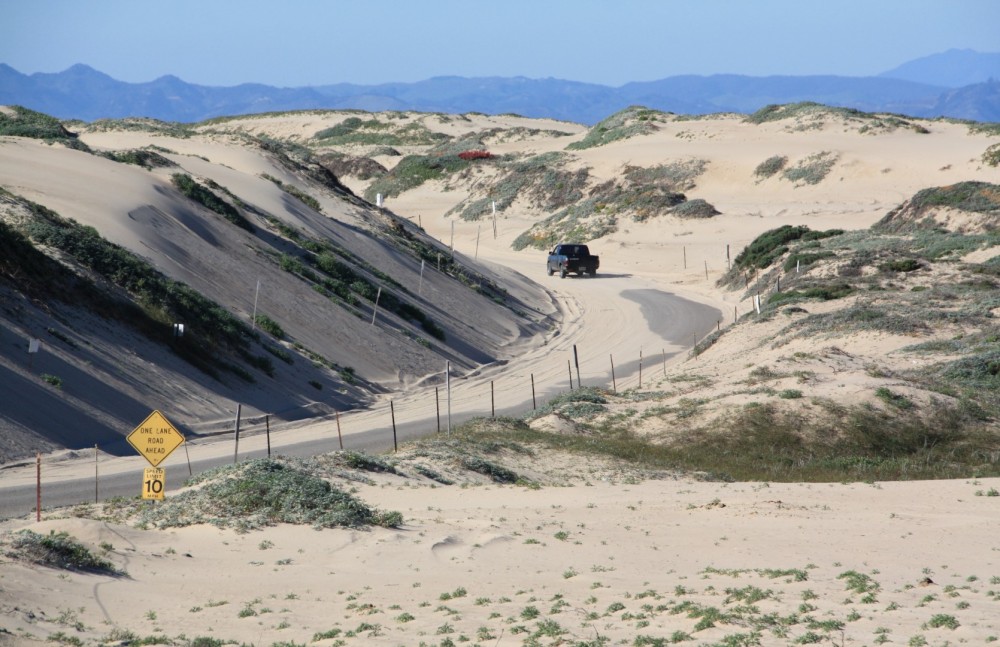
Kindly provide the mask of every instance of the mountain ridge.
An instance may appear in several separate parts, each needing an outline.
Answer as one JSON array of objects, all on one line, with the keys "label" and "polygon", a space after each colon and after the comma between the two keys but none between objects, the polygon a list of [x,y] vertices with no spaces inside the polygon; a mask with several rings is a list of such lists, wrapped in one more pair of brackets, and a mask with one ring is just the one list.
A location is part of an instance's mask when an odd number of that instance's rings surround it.
[{"label": "mountain ridge", "polygon": [[[754,77],[734,74],[680,75],[652,81],[627,83],[618,87],[552,78],[439,76],[413,83],[393,82],[369,85],[346,83],[299,87],[278,87],[251,82],[227,87],[195,85],[169,74],[145,83],[126,83],[79,62],[62,72],[24,74],[0,62],[0,104],[17,104],[61,118],[91,121],[105,118],[150,117],[166,121],[192,123],[220,116],[309,109],[440,112],[448,114],[479,112],[490,114],[512,113],[534,118],[549,118],[590,125],[628,106],[639,104],[662,111],[695,115],[730,112],[751,113],[767,105],[807,101],[874,112],[891,112],[926,118],[942,117],[1000,122],[1000,104],[989,83],[1000,75],[1000,54],[986,54],[965,50],[953,50],[911,61],[877,76],[855,77],[828,75]],[[949,99],[959,93],[960,101]]]}]

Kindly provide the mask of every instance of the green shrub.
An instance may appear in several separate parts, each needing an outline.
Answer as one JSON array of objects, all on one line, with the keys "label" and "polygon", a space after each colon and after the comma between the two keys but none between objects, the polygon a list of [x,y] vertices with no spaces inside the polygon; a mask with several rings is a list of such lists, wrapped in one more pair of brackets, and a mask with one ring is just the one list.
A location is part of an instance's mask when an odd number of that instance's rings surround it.
[{"label": "green shrub", "polygon": [[764,269],[770,266],[775,260],[788,251],[787,243],[801,238],[810,229],[806,226],[800,226],[784,225],[778,228],[767,231],[760,235],[738,254],[734,260],[734,268],[753,268]]},{"label": "green shrub", "polygon": [[708,218],[721,214],[713,205],[700,198],[695,199],[686,200],[676,205],[672,210],[675,215],[680,218]]},{"label": "green shrub", "polygon": [[420,186],[428,181],[439,179],[468,167],[472,162],[460,159],[456,153],[452,155],[410,155],[405,157],[391,170],[387,174],[376,180],[365,190],[364,197],[370,202],[375,202],[378,193],[385,198],[398,196],[402,193]]},{"label": "green shrub", "polygon": [[783,265],[784,272],[791,272],[801,267],[807,267],[818,261],[830,258],[836,258],[836,254],[831,251],[811,252],[793,251],[786,259]]},{"label": "green shrub", "polygon": [[54,117],[19,106],[15,105],[9,107],[13,114],[0,111],[0,136],[24,137],[52,141],[57,141],[71,148],[90,152],[89,147],[78,139],[77,135],[69,131]]},{"label": "green shrub", "polygon": [[[295,197],[301,202],[307,206],[318,212],[322,212],[321,204],[313,197],[297,187],[283,182],[279,179],[264,172],[261,177],[270,181],[280,188],[284,192]],[[337,186],[332,186],[333,189],[336,190]]]},{"label": "green shrub", "polygon": [[920,210],[930,207],[949,207],[969,212],[988,213],[1000,210],[1000,186],[984,182],[974,181],[967,181],[943,187],[928,188],[917,192],[909,201],[910,206]]},{"label": "green shrub", "polygon": [[779,305],[803,299],[816,299],[824,301],[836,300],[848,296],[855,291],[849,284],[832,284],[830,285],[817,286],[799,290],[788,290],[772,294],[768,298],[767,303],[770,305]]},{"label": "green shrub", "polygon": [[982,156],[982,161],[989,166],[996,167],[1000,164],[1000,142],[989,146],[984,152]]},{"label": "green shrub", "polygon": [[886,262],[880,265],[879,269],[885,272],[910,272],[918,270],[922,268],[921,263],[915,259],[907,258],[909,259],[898,259]]},{"label": "green shrub", "polygon": [[494,481],[498,483],[516,483],[519,477],[515,472],[499,465],[475,456],[470,456],[462,459],[461,464],[463,468],[488,476]]},{"label": "green shrub", "polygon": [[58,389],[61,389],[63,383],[61,378],[57,376],[49,374],[42,374],[41,377],[42,380]]},{"label": "green shrub", "polygon": [[217,196],[210,190],[197,183],[191,176],[183,173],[176,173],[171,176],[173,184],[182,194],[204,206],[212,211],[221,215],[227,220],[245,230],[253,232],[253,226],[241,215],[237,209]]},{"label": "green shrub", "polygon": [[812,185],[820,183],[829,174],[837,160],[837,156],[829,152],[825,151],[810,156],[800,161],[793,167],[787,168],[782,171],[782,177],[794,183],[799,182]]},{"label": "green shrub", "polygon": [[124,151],[109,151],[98,153],[102,156],[117,162],[135,165],[150,169],[161,167],[175,166],[174,162],[155,151],[138,149]]},{"label": "green shrub", "polygon": [[281,326],[267,315],[262,313],[261,313],[254,316],[254,321],[259,328],[278,339],[284,338],[285,334]]},{"label": "green shrub", "polygon": [[772,156],[759,164],[754,171],[754,176],[763,179],[769,178],[782,171],[786,166],[788,159],[786,156]]},{"label": "green shrub", "polygon": [[29,530],[21,530],[14,534],[11,544],[12,551],[9,555],[40,565],[68,570],[90,572],[117,576],[126,574],[106,559],[96,556],[86,547],[71,537],[68,533],[51,531],[48,535],[42,535]]},{"label": "green shrub", "polygon": [[591,128],[583,139],[566,146],[570,150],[581,150],[605,145],[614,141],[652,133],[659,129],[655,123],[664,113],[639,106],[631,106],[608,117]]},{"label": "green shrub", "polygon": [[894,393],[889,389],[885,387],[878,387],[875,392],[876,397],[888,404],[899,409],[910,409],[914,407],[913,402],[903,395]]}]

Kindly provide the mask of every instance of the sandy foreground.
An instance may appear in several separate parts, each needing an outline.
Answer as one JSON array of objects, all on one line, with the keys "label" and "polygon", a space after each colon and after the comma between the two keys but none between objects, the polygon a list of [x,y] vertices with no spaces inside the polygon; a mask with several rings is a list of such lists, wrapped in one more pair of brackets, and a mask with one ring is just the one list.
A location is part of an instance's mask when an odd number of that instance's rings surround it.
[{"label": "sandy foreground", "polygon": [[113,636],[210,638],[247,644],[449,644],[666,644],[677,640],[693,644],[984,645],[1000,636],[1000,545],[996,534],[1000,480],[850,484],[711,483],[672,477],[642,480],[595,465],[570,465],[552,456],[562,479],[539,489],[481,484],[430,487],[401,476],[381,476],[372,484],[357,484],[357,495],[381,509],[401,511],[407,520],[401,529],[322,530],[286,525],[243,534],[204,526],[150,531],[73,517],[65,511],[47,514],[41,523],[23,519],[4,522],[1,529],[68,532],[128,572],[119,578],[61,571],[8,561],[0,562],[0,639],[6,644],[29,644],[58,635],[92,644]]},{"label": "sandy foreground", "polygon": [[[723,483],[634,474],[623,468],[550,455],[534,468],[547,476],[541,489],[478,483],[437,487],[422,479],[380,475],[351,485],[365,503],[404,514],[403,528],[362,531],[280,526],[244,534],[203,526],[156,531],[79,518],[69,509],[0,522],[0,531],[67,532],[128,572],[117,578],[56,570],[11,560],[0,547],[0,644],[115,643],[154,636],[180,644],[202,637],[242,644],[521,645],[681,644],[704,645],[986,645],[1000,637],[1000,479],[856,484]],[[665,151],[716,160],[691,197],[707,196],[724,214],[709,221],[662,220],[624,229],[593,244],[602,257],[602,281],[544,278],[542,251],[512,252],[509,243],[533,218],[503,217],[498,239],[482,235],[479,223],[457,221],[455,243],[459,250],[515,269],[545,285],[565,312],[565,328],[549,348],[532,348],[530,361],[509,368],[519,380],[548,363],[547,354],[580,345],[585,366],[594,366],[611,352],[631,361],[644,347],[649,357],[663,347],[636,306],[612,297],[635,288],[667,290],[719,308],[724,326],[750,309],[749,302],[714,285],[725,269],[725,245],[736,253],[761,232],[785,224],[807,224],[812,228],[865,228],[918,189],[989,176],[974,160],[984,146],[961,134],[932,141],[904,132],[881,139],[841,134],[833,128],[804,134],[770,133],[767,142],[727,139],[729,125],[723,122],[678,125],[658,138],[588,151],[594,173],[614,173],[623,163],[654,164]],[[755,164],[777,151],[800,157],[828,147],[842,152],[841,178],[816,188],[743,181]],[[889,366],[905,360],[890,355],[900,340],[860,336],[839,345],[846,349],[806,393],[871,392],[863,366],[874,360]],[[428,185],[388,205],[447,242],[452,220],[442,216],[455,199]],[[772,349],[750,337],[738,352],[711,349],[699,358],[699,372],[714,379],[789,355],[798,348]],[[113,148],[140,144],[117,132],[90,140]],[[319,128],[300,117],[288,124],[288,133]],[[257,162],[213,153],[233,167]],[[8,471],[5,480],[31,478],[29,472]],[[74,475],[89,475],[92,464],[82,460]],[[678,355],[668,370],[684,370],[685,356]],[[961,129],[957,124],[938,124],[935,132]],[[234,179],[226,185],[250,192]]]}]

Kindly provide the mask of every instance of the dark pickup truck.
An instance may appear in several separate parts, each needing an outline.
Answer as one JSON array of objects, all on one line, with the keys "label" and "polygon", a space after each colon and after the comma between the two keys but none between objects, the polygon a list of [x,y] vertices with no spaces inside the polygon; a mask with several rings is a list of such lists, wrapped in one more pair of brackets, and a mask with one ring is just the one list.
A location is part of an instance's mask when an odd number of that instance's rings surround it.
[{"label": "dark pickup truck", "polygon": [[558,244],[549,255],[547,262],[547,274],[551,276],[557,271],[563,279],[570,272],[580,275],[586,273],[592,276],[596,275],[599,265],[599,257],[590,253],[587,245],[579,244]]}]

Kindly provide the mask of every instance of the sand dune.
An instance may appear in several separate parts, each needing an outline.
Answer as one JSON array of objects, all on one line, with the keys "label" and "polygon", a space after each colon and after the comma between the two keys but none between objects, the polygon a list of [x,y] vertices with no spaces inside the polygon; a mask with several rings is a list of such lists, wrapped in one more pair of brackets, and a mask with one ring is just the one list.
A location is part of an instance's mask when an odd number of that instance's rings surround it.
[{"label": "sand dune", "polygon": [[[401,512],[407,521],[400,529],[322,530],[284,525],[244,534],[203,525],[163,531],[77,517],[71,509],[3,521],[3,531],[67,532],[129,572],[121,578],[64,572],[0,557],[0,644],[38,644],[58,635],[94,644],[158,635],[182,644],[200,637],[250,644],[685,644],[988,644],[1000,636],[995,608],[1000,575],[995,538],[998,479],[818,484],[704,482],[684,475],[640,472],[627,465],[551,453],[505,459],[541,487],[499,486],[466,473],[459,484],[444,487],[410,472],[342,483],[371,505]],[[488,185],[496,169],[433,180],[385,200],[387,208],[491,276],[531,311],[530,323],[433,277],[424,289],[436,296],[420,301],[462,342],[447,349],[465,371],[463,405],[482,412],[489,382],[498,381],[504,403],[523,403],[529,378],[561,390],[569,357],[579,348],[584,384],[610,387],[609,355],[620,365],[618,389],[638,388],[639,357],[645,357],[645,388],[666,392],[655,404],[618,403],[610,414],[704,398],[701,421],[756,400],[744,386],[762,366],[776,370],[772,390],[799,389],[805,397],[773,403],[808,411],[814,399],[860,406],[887,384],[923,405],[935,394],[901,384],[897,372],[931,360],[896,351],[916,340],[944,339],[968,332],[958,320],[922,335],[873,332],[779,338],[791,315],[753,322],[750,288],[730,290],[718,284],[731,258],[763,232],[785,224],[821,229],[865,230],[920,189],[997,177],[980,159],[994,138],[958,122],[918,121],[920,128],[871,126],[836,115],[751,124],[738,115],[662,119],[653,133],[571,152],[565,146],[586,136],[582,126],[512,117],[389,114],[371,119],[411,123],[453,136],[495,128],[488,149],[507,154],[567,153],[569,170],[588,168],[589,187],[622,179],[626,168],[702,159],[705,168],[684,195],[706,200],[722,213],[702,220],[665,215],[638,222],[623,212],[617,230],[590,243],[602,258],[601,275],[593,280],[544,276],[544,250],[512,250],[514,239],[550,214],[523,196],[498,214],[496,238],[489,223],[445,214]],[[93,227],[246,317],[252,305],[252,279],[272,266],[250,248],[251,235],[187,209],[168,189],[170,169],[151,172],[32,141],[0,140],[0,185]],[[245,132],[302,142],[356,114],[310,112],[238,118],[199,126],[200,135],[183,139],[147,132],[89,129],[81,138],[99,150],[160,146],[184,171],[226,187],[241,199],[314,235],[357,242],[356,252],[415,292],[420,264],[371,237],[377,211],[311,186],[240,139]],[[128,432],[127,420],[171,403],[191,430],[225,430],[232,401],[253,399],[259,411],[332,403],[295,385],[314,376],[300,359],[273,381],[250,387],[221,386],[187,376],[170,353],[121,356],[122,329],[77,313],[71,337],[89,345],[85,360],[63,348],[50,359],[108,384],[107,393],[65,387],[58,401],[88,401],[94,426]],[[395,389],[409,416],[434,416],[426,395],[442,357],[402,336],[380,337],[273,270],[268,276],[268,312],[280,313],[291,338],[353,368],[379,388]],[[17,393],[37,412],[12,416],[6,399],[2,410],[18,455],[71,444],[66,436],[32,437],[31,426],[47,424],[38,410],[54,396],[28,384],[31,373],[13,347],[60,321],[6,289],[1,368],[25,387]],[[771,156],[785,156],[790,167],[821,153],[836,161],[816,184],[754,174]],[[718,320],[698,319],[640,298],[634,292],[673,294],[716,311]],[[313,189],[324,213],[296,207],[263,173]],[[666,440],[691,428],[679,418],[649,416],[636,430]],[[694,358],[688,351],[695,341],[728,326],[727,336]],[[0,484],[30,483],[31,467],[6,466]],[[297,439],[331,434],[332,421],[297,425]],[[85,477],[93,466],[84,458],[67,458],[60,473]],[[340,180],[361,196],[372,181],[344,175]],[[846,307],[839,302],[809,302],[810,314]],[[703,386],[697,393],[676,386],[691,375]],[[338,148],[351,155],[371,154],[373,145]],[[204,442],[198,451],[226,453],[230,446]],[[398,154],[426,151],[429,145],[400,144]],[[374,157],[389,168],[403,156],[385,153]],[[418,450],[404,449],[399,459],[421,460]],[[983,261],[996,255],[981,249],[967,258]],[[898,279],[926,287],[929,276]],[[356,434],[376,417],[359,415]],[[555,416],[537,424],[558,427],[566,421]],[[139,379],[135,366],[156,367]]]}]

